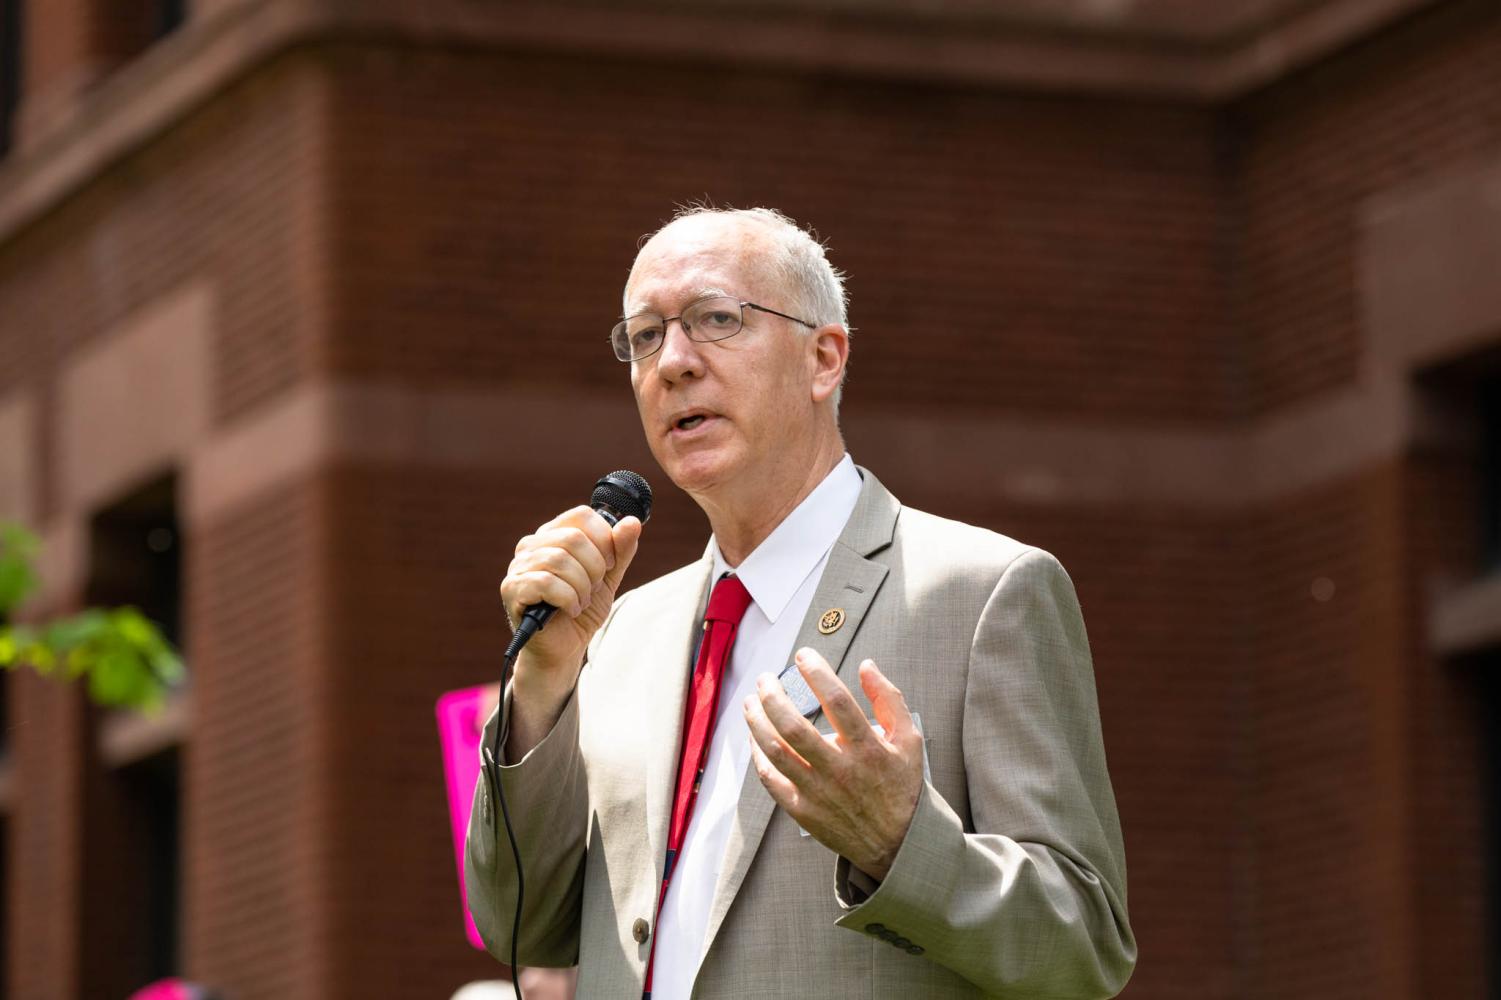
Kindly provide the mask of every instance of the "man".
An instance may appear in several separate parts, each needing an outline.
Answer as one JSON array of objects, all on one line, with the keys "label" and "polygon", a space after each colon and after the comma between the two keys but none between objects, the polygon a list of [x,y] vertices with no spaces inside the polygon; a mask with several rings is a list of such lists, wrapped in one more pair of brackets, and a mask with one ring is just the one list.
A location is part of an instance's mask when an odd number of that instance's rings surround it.
[{"label": "man", "polygon": [[845,454],[836,411],[850,347],[841,283],[818,243],[777,212],[696,210],[677,217],[642,246],[625,288],[624,319],[613,332],[617,356],[628,363],[644,431],[657,462],[707,513],[714,535],[702,560],[617,597],[642,529],[632,517],[612,527],[586,507],[566,511],[520,542],[500,591],[509,617],[542,600],[561,611],[519,656],[504,706],[511,722],[502,762],[482,773],[471,817],[465,873],[474,919],[494,956],[508,959],[517,877],[490,786],[501,782],[522,853],[525,888],[518,957],[523,965],[580,965],[578,995],[585,998],[858,997],[1107,997],[1122,988],[1137,954],[1126,914],[1123,844],[1104,758],[1087,640],[1071,582],[1051,555],[1002,536],[906,508]]}]

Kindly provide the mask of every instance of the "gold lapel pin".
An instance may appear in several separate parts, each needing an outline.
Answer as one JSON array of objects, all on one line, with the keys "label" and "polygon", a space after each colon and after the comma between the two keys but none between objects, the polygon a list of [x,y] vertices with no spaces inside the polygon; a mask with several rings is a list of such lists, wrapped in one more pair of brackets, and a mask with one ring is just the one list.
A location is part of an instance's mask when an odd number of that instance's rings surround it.
[{"label": "gold lapel pin", "polygon": [[841,627],[845,619],[845,611],[841,608],[832,608],[824,613],[820,619],[818,627],[820,632],[825,635],[832,634]]}]

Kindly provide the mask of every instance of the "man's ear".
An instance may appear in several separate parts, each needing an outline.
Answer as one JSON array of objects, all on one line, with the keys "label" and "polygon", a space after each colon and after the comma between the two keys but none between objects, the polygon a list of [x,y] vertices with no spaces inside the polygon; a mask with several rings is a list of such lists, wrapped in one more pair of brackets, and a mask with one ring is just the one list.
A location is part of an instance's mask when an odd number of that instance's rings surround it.
[{"label": "man's ear", "polygon": [[810,341],[809,355],[812,372],[812,394],[815,402],[822,402],[834,395],[842,381],[849,354],[849,334],[843,326],[838,324],[827,324],[812,331],[807,335]]}]

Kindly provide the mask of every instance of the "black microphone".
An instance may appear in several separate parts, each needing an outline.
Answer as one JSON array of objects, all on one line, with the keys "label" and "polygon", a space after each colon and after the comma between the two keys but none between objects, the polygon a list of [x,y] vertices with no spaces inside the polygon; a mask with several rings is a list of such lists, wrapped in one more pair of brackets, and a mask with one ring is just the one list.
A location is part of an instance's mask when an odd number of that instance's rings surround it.
[{"label": "black microphone", "polygon": [[[652,503],[652,491],[646,480],[637,473],[627,470],[618,470],[598,479],[591,497],[590,506],[613,527],[624,517],[635,515],[643,524],[649,520]],[[513,658],[533,635],[542,630],[558,609],[545,602],[529,605],[525,610],[512,641],[505,654],[508,659]]]}]

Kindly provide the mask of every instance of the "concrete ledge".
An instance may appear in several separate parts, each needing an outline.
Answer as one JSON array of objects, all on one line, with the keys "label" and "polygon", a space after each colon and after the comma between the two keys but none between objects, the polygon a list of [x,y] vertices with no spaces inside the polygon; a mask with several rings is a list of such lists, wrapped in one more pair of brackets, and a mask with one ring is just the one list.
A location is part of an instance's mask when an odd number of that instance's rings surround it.
[{"label": "concrete ledge", "polygon": [[1453,656],[1477,652],[1489,648],[1501,648],[1501,572],[1495,572],[1482,579],[1433,599],[1430,623],[1430,647],[1440,656]]},{"label": "concrete ledge", "polygon": [[[1408,436],[1408,390],[1398,379],[1338,391],[1310,405],[1235,429],[1205,430],[1081,427],[1067,423],[873,410],[849,418],[847,435],[853,455],[879,456],[884,475],[916,482],[944,481],[957,494],[1004,497],[1025,502],[1165,504],[1180,508],[1239,509],[1340,478],[1401,453]],[[563,396],[547,390],[509,387],[488,391],[427,391],[399,385],[344,380],[304,384],[238,424],[201,441],[186,458],[183,515],[190,524],[209,521],[281,482],[294,481],[338,460],[446,467],[503,468],[516,464],[514,437],[505,431],[524,417],[526,426],[547,426],[568,449],[536,448],[525,456],[530,470],[638,463],[653,468],[628,388],[622,383],[618,395]]]},{"label": "concrete ledge", "polygon": [[[1232,513],[1346,477],[1401,454],[1411,440],[1410,394],[1403,380],[1394,378],[1365,383],[1240,427],[1203,430],[1084,426],[1055,422],[873,409],[849,417],[847,442],[857,458],[874,461],[893,489],[939,481],[953,496],[1002,498],[1020,502],[1161,507]],[[524,460],[530,472],[626,466],[654,470],[629,390],[566,397],[545,388],[499,387],[492,390],[426,390],[398,384],[328,379],[300,385],[227,428],[198,427],[196,435],[162,442],[138,452],[140,463],[158,456],[180,469],[180,517],[192,531],[274,491],[341,462],[500,470],[517,466],[513,425],[546,426],[569,447],[532,449]],[[89,505],[108,498],[102,487],[66,491],[70,501],[43,530],[42,591],[26,610],[64,611],[81,595],[86,570]]]},{"label": "concrete ledge", "polygon": [[57,444],[58,488],[62,503],[71,509],[90,510],[123,492],[126,487],[172,465],[208,432],[210,421],[211,349],[214,297],[207,283],[192,283],[159,298],[70,357],[60,373]]},{"label": "concrete ledge", "polygon": [[22,386],[0,399],[0,521],[9,520],[31,524],[35,515],[36,484],[40,474],[35,445],[35,432],[37,404],[33,390]]},{"label": "concrete ledge", "polygon": [[[21,149],[0,166],[0,243],[5,242],[99,173],[277,54],[301,44],[331,39],[398,39],[419,43],[660,60],[698,53],[705,37],[731,36],[733,57],[745,64],[789,71],[948,82],[1209,103],[1229,99],[1300,67],[1436,0],[1341,0],[1276,6],[1277,16],[1225,34],[1196,39],[1184,33],[1130,31],[1118,5],[1088,5],[1094,17],[979,17],[887,10],[876,16],[803,8],[769,16],[759,4],[722,4],[715,8],[663,3],[606,4],[440,0],[267,0],[253,3],[221,3],[110,76],[89,94],[30,124]],[[1113,20],[1098,13],[1116,10]]]},{"label": "concrete ledge", "polygon": [[1374,349],[1396,366],[1413,370],[1443,364],[1492,346],[1501,326],[1501,173],[1501,158],[1423,180],[1373,199],[1363,210],[1358,268],[1364,322]]},{"label": "concrete ledge", "polygon": [[191,696],[184,690],[170,696],[160,712],[150,715],[135,711],[113,711],[106,713],[101,721],[98,734],[100,757],[107,766],[114,768],[128,766],[169,748],[185,744],[188,734],[191,712]]}]

